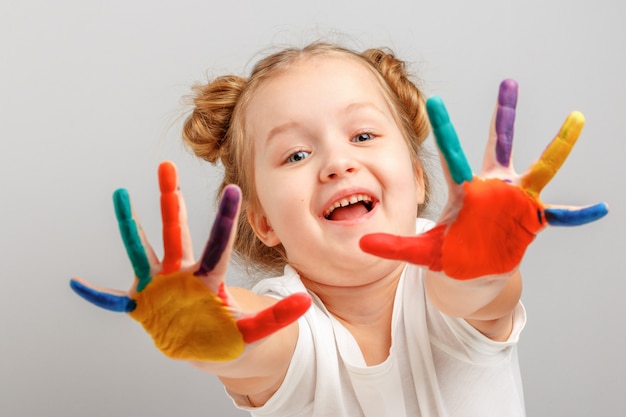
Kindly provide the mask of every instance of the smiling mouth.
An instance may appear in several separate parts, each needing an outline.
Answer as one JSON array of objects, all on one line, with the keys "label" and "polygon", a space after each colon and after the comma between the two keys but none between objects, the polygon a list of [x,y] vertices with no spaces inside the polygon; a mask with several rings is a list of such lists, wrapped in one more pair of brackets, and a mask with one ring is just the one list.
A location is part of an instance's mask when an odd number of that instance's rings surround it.
[{"label": "smiling mouth", "polygon": [[343,220],[348,220],[356,218],[365,214],[372,210],[374,203],[371,196],[363,194],[358,194],[338,200],[324,212],[323,216],[328,220],[334,221]]}]

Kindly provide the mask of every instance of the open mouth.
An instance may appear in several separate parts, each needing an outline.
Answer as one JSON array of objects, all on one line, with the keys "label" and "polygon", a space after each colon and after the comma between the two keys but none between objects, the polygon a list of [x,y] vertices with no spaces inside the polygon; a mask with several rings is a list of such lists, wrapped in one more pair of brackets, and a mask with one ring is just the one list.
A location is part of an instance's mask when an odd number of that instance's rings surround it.
[{"label": "open mouth", "polygon": [[323,215],[327,220],[335,221],[342,220],[348,220],[356,218],[365,214],[371,211],[374,205],[372,197],[364,194],[356,194],[349,197],[338,200],[325,211]]}]

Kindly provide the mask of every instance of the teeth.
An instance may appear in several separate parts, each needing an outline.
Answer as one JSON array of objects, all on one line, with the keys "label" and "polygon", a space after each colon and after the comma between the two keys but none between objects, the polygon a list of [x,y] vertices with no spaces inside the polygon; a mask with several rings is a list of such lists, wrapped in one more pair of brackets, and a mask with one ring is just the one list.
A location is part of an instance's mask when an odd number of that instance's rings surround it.
[{"label": "teeth", "polygon": [[357,194],[350,197],[341,199],[336,202],[324,212],[324,217],[326,217],[332,213],[336,208],[343,207],[347,206],[351,204],[355,204],[362,201],[366,201],[370,202],[373,200],[370,196],[362,194]]}]

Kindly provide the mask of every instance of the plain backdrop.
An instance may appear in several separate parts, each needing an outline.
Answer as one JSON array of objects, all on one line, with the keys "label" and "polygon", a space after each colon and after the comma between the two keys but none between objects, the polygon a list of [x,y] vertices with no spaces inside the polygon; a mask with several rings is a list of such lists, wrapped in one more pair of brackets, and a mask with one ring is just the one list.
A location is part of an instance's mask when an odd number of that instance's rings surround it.
[{"label": "plain backdrop", "polygon": [[[529,249],[522,265],[525,282],[523,300],[530,316],[519,350],[529,416],[626,416],[626,305],[624,301],[625,145],[626,3],[606,0],[366,1],[139,1],[3,0],[0,6],[0,185],[1,198],[0,235],[0,416],[106,417],[118,415],[149,416],[243,416],[231,404],[217,378],[161,356],[138,324],[127,317],[95,308],[73,294],[67,283],[74,274],[104,286],[127,289],[133,276],[119,236],[110,198],[114,189],[128,187],[145,230],[160,254],[160,219],[156,168],[165,158],[177,163],[187,201],[195,249],[198,255],[211,227],[219,170],[195,159],[181,145],[180,130],[186,109],[183,99],[192,84],[223,73],[246,74],[257,57],[273,45],[300,45],[320,37],[340,41],[357,49],[388,45],[421,77],[426,93],[443,96],[472,167],[478,172],[499,82],[508,77],[518,80],[520,87],[514,159],[519,171],[536,159],[571,110],[581,110],[588,120],[581,138],[564,166],[542,194],[546,203],[583,205],[607,200],[612,210],[607,218],[585,227],[546,229]],[[240,275],[234,270],[228,278],[235,283]]]}]

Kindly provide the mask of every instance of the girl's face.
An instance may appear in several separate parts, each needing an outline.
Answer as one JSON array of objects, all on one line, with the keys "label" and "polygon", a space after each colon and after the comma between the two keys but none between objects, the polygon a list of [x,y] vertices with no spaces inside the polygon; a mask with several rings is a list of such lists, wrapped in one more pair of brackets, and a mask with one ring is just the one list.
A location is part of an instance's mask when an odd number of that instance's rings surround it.
[{"label": "girl's face", "polygon": [[253,144],[255,185],[260,204],[258,208],[250,208],[249,218],[256,233],[266,245],[283,244],[289,262],[307,279],[318,283],[339,286],[363,285],[398,270],[400,263],[375,257],[361,252],[358,241],[364,234],[382,232],[402,235],[414,235],[417,204],[423,201],[423,186],[420,171],[412,165],[408,148],[375,76],[360,63],[341,57],[314,57],[303,59],[266,81],[253,96],[246,113],[246,131]]}]

